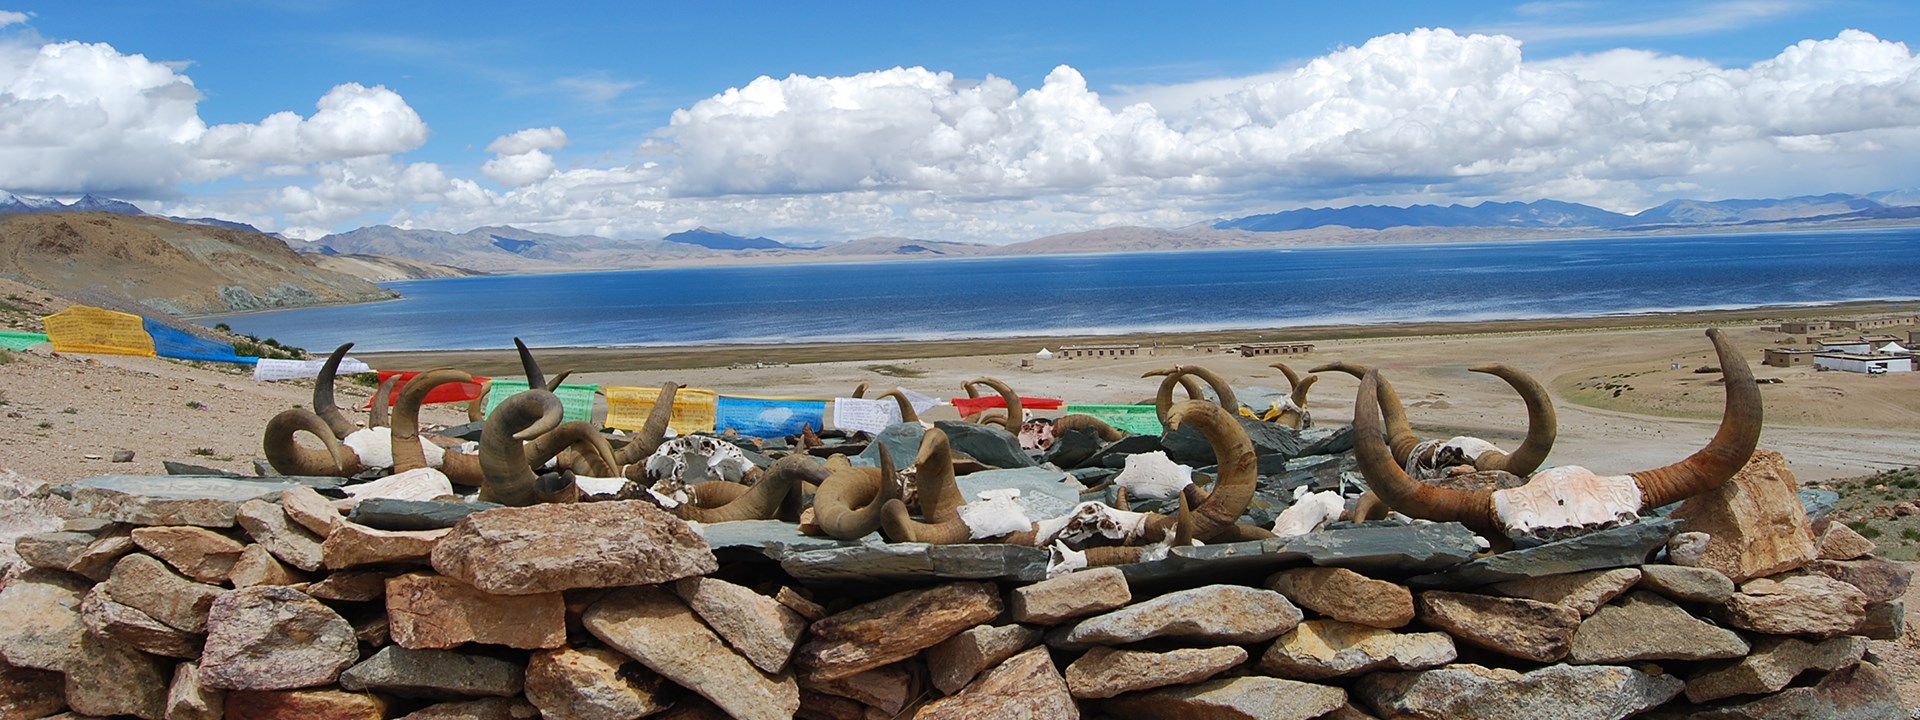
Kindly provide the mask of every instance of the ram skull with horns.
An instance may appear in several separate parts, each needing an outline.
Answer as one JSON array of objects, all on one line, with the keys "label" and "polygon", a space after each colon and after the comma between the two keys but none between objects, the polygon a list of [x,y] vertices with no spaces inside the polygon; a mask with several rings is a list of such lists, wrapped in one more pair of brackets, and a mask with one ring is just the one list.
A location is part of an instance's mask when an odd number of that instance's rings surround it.
[{"label": "ram skull with horns", "polygon": [[[1379,410],[1384,420],[1387,439],[1395,461],[1417,479],[1435,479],[1448,476],[1463,466],[1475,471],[1503,471],[1524,477],[1539,467],[1550,453],[1557,435],[1557,415],[1547,390],[1524,372],[1503,363],[1487,363],[1468,368],[1472,372],[1493,375],[1508,383],[1522,399],[1528,414],[1528,429],[1520,446],[1509,454],[1488,441],[1475,437],[1457,436],[1444,440],[1421,438],[1412,430],[1403,405],[1393,386],[1382,378],[1377,393]],[[1342,361],[1317,366],[1313,371],[1334,370],[1363,379],[1370,368]]]},{"label": "ram skull with horns", "polygon": [[1704,448],[1678,462],[1664,467],[1618,475],[1602,475],[1580,466],[1560,466],[1533,473],[1522,486],[1496,490],[1462,490],[1424,483],[1409,475],[1393,456],[1384,439],[1379,395],[1385,384],[1378,370],[1369,370],[1363,378],[1355,406],[1355,452],[1360,467],[1373,492],[1394,509],[1409,516],[1436,521],[1456,521],[1490,538],[1504,538],[1525,544],[1573,536],[1638,520],[1639,513],[1717,488],[1746,465],[1758,443],[1763,417],[1761,395],[1747,362],[1717,328],[1707,330],[1723,370],[1725,405],[1718,431]]}]

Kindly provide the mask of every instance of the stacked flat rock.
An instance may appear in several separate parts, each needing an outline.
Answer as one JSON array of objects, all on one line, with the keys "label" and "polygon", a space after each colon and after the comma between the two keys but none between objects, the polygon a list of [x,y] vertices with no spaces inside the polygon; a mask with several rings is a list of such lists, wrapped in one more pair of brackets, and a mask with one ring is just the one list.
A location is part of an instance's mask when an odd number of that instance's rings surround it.
[{"label": "stacked flat rock", "polygon": [[361,524],[306,487],[242,488],[148,501],[101,487],[85,494],[96,517],[15,544],[29,568],[0,591],[0,717],[489,719],[742,718],[1624,718],[1905,717],[1888,674],[1867,650],[1867,638],[1899,637],[1907,566],[1875,558],[1871,543],[1837,524],[1808,522],[1780,456],[1761,452],[1745,472],[1654,525],[1626,530],[1633,547],[1659,548],[1667,534],[1696,533],[1681,565],[1620,551],[1584,552],[1581,538],[1482,559],[1379,546],[1382,540],[1463,532],[1456,526],[1354,526],[1287,543],[1224,544],[1181,551],[1168,560],[1039,578],[1028,556],[907,544],[857,546],[872,569],[807,576],[808,565],[740,551],[724,523],[697,529],[645,502],[621,501],[476,510],[451,522],[380,515],[382,528]]}]

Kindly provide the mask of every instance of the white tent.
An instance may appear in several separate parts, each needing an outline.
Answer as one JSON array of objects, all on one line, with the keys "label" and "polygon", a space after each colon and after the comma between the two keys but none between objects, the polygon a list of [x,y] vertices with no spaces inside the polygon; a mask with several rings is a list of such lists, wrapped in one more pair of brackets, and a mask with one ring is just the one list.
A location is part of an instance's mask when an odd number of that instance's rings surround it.
[{"label": "white tent", "polygon": [[1044,347],[1034,354],[1034,358],[1045,360],[1053,358],[1053,353]]},{"label": "white tent", "polygon": [[1896,342],[1890,342],[1884,346],[1878,348],[1877,352],[1883,354],[1905,354],[1911,351]]}]

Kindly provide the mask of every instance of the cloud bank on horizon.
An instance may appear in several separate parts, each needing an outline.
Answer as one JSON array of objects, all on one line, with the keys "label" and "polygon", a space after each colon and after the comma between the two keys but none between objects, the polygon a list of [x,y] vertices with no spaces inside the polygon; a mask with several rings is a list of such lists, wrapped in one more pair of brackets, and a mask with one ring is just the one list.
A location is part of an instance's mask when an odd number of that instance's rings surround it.
[{"label": "cloud bank on horizon", "polygon": [[494,138],[472,177],[408,156],[433,141],[432,122],[392,88],[341,81],[303,112],[279,111],[253,122],[209,124],[198,111],[204,95],[183,66],[98,42],[43,40],[28,14],[0,9],[0,188],[24,195],[106,194],[172,215],[225,217],[309,239],[373,221],[458,231],[503,223],[550,233],[651,238],[702,224],[803,242],[886,236],[997,243],[1117,225],[1180,226],[1211,219],[1321,205],[1562,199],[1632,212],[1674,197],[1750,197],[1913,187],[1920,153],[1920,60],[1904,43],[1856,30],[1794,43],[1770,57],[1737,68],[1695,57],[1624,48],[1531,61],[1513,35],[1426,28],[1382,35],[1259,75],[1095,92],[1080,70],[1062,64],[1031,88],[991,75],[971,79],[924,67],[894,67],[841,76],[764,76],[675,110],[663,126],[632,130],[630,158],[565,158],[570,132],[561,126],[531,127]]}]

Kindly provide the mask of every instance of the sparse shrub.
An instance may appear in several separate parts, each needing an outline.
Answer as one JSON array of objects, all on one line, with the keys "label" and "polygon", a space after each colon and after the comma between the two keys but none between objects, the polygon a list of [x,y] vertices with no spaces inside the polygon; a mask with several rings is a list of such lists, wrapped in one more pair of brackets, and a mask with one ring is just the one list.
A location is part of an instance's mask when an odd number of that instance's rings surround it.
[{"label": "sparse shrub", "polygon": [[71,415],[76,414],[79,412],[77,408],[71,407],[67,407],[59,411],[63,414],[67,414]]},{"label": "sparse shrub", "polygon": [[228,324],[224,323],[217,323],[214,327],[215,330],[222,332],[231,332],[232,330]]},{"label": "sparse shrub", "polygon": [[13,358],[11,350],[4,348],[0,348],[0,365],[4,365],[12,362]]},{"label": "sparse shrub", "polygon": [[189,409],[198,410],[206,410],[208,406],[204,403],[196,400],[194,401],[188,401],[186,405]]},{"label": "sparse shrub", "polygon": [[1881,536],[1882,532],[1879,528],[1875,527],[1863,520],[1846,523],[1848,526],[1865,539],[1872,540]]},{"label": "sparse shrub", "polygon": [[210,457],[216,453],[212,448],[199,447],[201,448],[194,448],[189,451],[193,456]]},{"label": "sparse shrub", "polygon": [[1920,542],[1920,529],[1908,528],[1902,531],[1901,536],[1904,540]]},{"label": "sparse shrub", "polygon": [[54,425],[50,422],[43,421],[36,424],[37,428],[45,430],[46,429],[51,429]]}]

